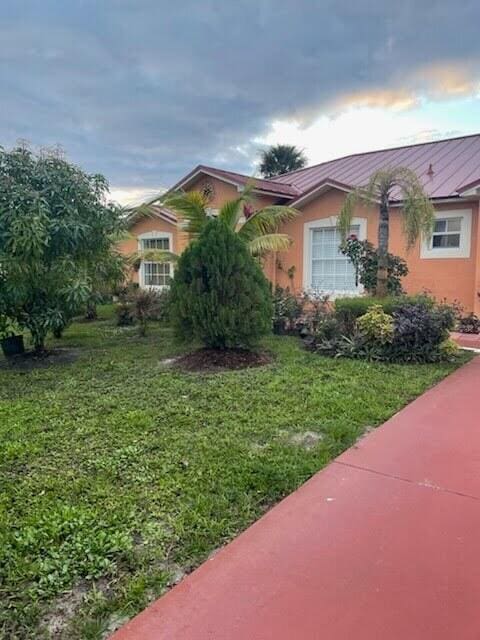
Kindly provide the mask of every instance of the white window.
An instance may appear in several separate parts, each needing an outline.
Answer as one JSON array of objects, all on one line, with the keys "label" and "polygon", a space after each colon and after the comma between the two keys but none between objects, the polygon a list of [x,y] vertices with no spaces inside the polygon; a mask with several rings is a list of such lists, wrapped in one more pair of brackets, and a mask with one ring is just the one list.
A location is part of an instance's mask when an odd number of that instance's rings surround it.
[{"label": "white window", "polygon": [[[139,278],[139,283],[142,288],[161,288],[168,287],[173,273],[173,265],[168,262],[158,262],[150,260],[143,260],[140,267]],[[158,250],[173,251],[173,238],[171,233],[163,232],[147,232],[138,237],[139,250],[143,251]]]},{"label": "white window", "polygon": [[143,265],[143,286],[148,287],[164,287],[169,285],[170,275],[170,263],[144,262]]},{"label": "white window", "polygon": [[[355,269],[349,258],[340,251],[341,235],[337,227],[337,217],[332,217],[304,224],[304,288],[307,290],[334,295],[348,295],[360,293],[362,289],[360,285],[356,285],[355,278]],[[366,219],[355,218],[352,222],[350,233],[355,235],[362,240],[366,238]]]},{"label": "white window", "polygon": [[170,241],[168,237],[156,237],[152,238],[142,238],[140,241],[142,250],[169,250],[170,246]]},{"label": "white window", "polygon": [[421,253],[421,258],[468,258],[470,255],[471,233],[471,210],[455,210],[447,212],[437,212],[434,228],[431,238],[422,242]]}]

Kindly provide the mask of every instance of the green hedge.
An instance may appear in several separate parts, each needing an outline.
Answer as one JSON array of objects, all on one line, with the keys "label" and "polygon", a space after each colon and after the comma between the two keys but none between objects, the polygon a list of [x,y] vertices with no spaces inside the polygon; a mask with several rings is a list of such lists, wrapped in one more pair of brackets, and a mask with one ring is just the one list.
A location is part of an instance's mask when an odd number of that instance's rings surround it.
[{"label": "green hedge", "polygon": [[379,298],[372,296],[360,296],[337,298],[334,304],[335,312],[338,319],[347,325],[352,325],[360,317],[366,313],[371,306],[375,304],[381,306],[385,313],[392,314],[399,305],[408,302],[415,302],[422,301],[426,302],[429,306],[434,304],[434,300],[425,294],[420,294],[412,296],[392,296],[383,298]]}]

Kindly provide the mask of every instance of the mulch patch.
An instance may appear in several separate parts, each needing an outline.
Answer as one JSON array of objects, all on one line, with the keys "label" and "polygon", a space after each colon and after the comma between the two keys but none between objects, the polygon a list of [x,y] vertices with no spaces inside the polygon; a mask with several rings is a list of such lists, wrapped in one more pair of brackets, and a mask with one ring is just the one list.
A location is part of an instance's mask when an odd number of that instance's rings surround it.
[{"label": "mulch patch", "polygon": [[33,351],[27,351],[23,354],[17,355],[8,359],[5,358],[0,361],[0,369],[4,370],[29,371],[40,368],[44,368],[60,364],[66,364],[74,362],[78,357],[78,350],[58,348],[49,350],[39,354]]},{"label": "mulch patch", "polygon": [[226,350],[204,348],[184,355],[175,359],[174,366],[186,371],[195,372],[218,372],[228,370],[236,370],[246,368],[264,366],[274,361],[271,355],[264,351],[256,352],[243,349],[224,349]]}]

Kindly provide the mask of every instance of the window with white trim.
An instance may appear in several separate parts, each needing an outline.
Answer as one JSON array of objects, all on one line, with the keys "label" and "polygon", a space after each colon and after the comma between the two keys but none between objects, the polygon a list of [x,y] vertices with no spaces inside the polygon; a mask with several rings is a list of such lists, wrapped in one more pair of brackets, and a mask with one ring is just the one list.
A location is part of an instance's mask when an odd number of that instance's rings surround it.
[{"label": "window with white trim", "polygon": [[[311,288],[319,291],[330,292],[352,292],[356,290],[355,275],[355,270],[351,260],[340,251],[341,235],[336,226],[315,228],[311,230]],[[358,235],[361,227],[355,225],[351,227],[350,233]]]},{"label": "window with white trim", "polygon": [[146,287],[161,287],[168,286],[171,277],[170,270],[170,263],[148,262],[143,262],[143,285]]},{"label": "window with white trim", "polygon": [[[161,288],[169,286],[173,270],[171,262],[161,262],[153,260],[143,260],[140,267],[140,285],[145,288],[150,287],[157,287]],[[148,232],[138,238],[139,244],[140,251],[171,251],[171,235],[163,234],[155,232]]]},{"label": "window with white trim", "polygon": [[462,217],[456,217],[454,218],[439,218],[435,221],[434,230],[432,237],[432,249],[441,248],[458,248],[460,245],[460,237]]},{"label": "window with white trim", "polygon": [[435,216],[435,222],[433,232],[430,238],[422,240],[421,251],[421,257],[425,259],[440,258],[467,258],[470,256],[471,234],[471,210],[453,210],[451,211],[438,211]]},{"label": "window with white trim", "polygon": [[170,244],[169,237],[154,237],[150,238],[141,238],[140,242],[141,244],[141,248],[143,251],[150,250],[170,250]]}]

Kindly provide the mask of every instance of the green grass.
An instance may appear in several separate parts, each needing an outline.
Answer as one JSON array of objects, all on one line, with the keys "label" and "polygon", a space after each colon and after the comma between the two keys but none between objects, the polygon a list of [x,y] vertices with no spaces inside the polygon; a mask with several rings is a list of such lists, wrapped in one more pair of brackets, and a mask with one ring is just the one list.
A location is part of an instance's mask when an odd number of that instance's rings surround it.
[{"label": "green grass", "polygon": [[[197,566],[211,551],[227,542],[356,440],[367,426],[376,426],[455,368],[452,364],[404,366],[326,359],[304,351],[296,338],[268,338],[264,345],[275,354],[274,364],[262,368],[208,375],[176,373],[160,361],[183,350],[172,339],[169,329],[155,325],[146,339],[137,337],[135,328],[115,328],[108,309],[109,319],[92,323],[75,323],[59,344],[79,350],[77,362],[24,373],[0,370],[0,638],[102,638],[119,621],[134,615],[170,585],[174,574]],[[309,450],[295,442],[294,436],[308,431],[317,432],[322,438]],[[47,630],[54,614],[66,618],[56,634]]]}]

